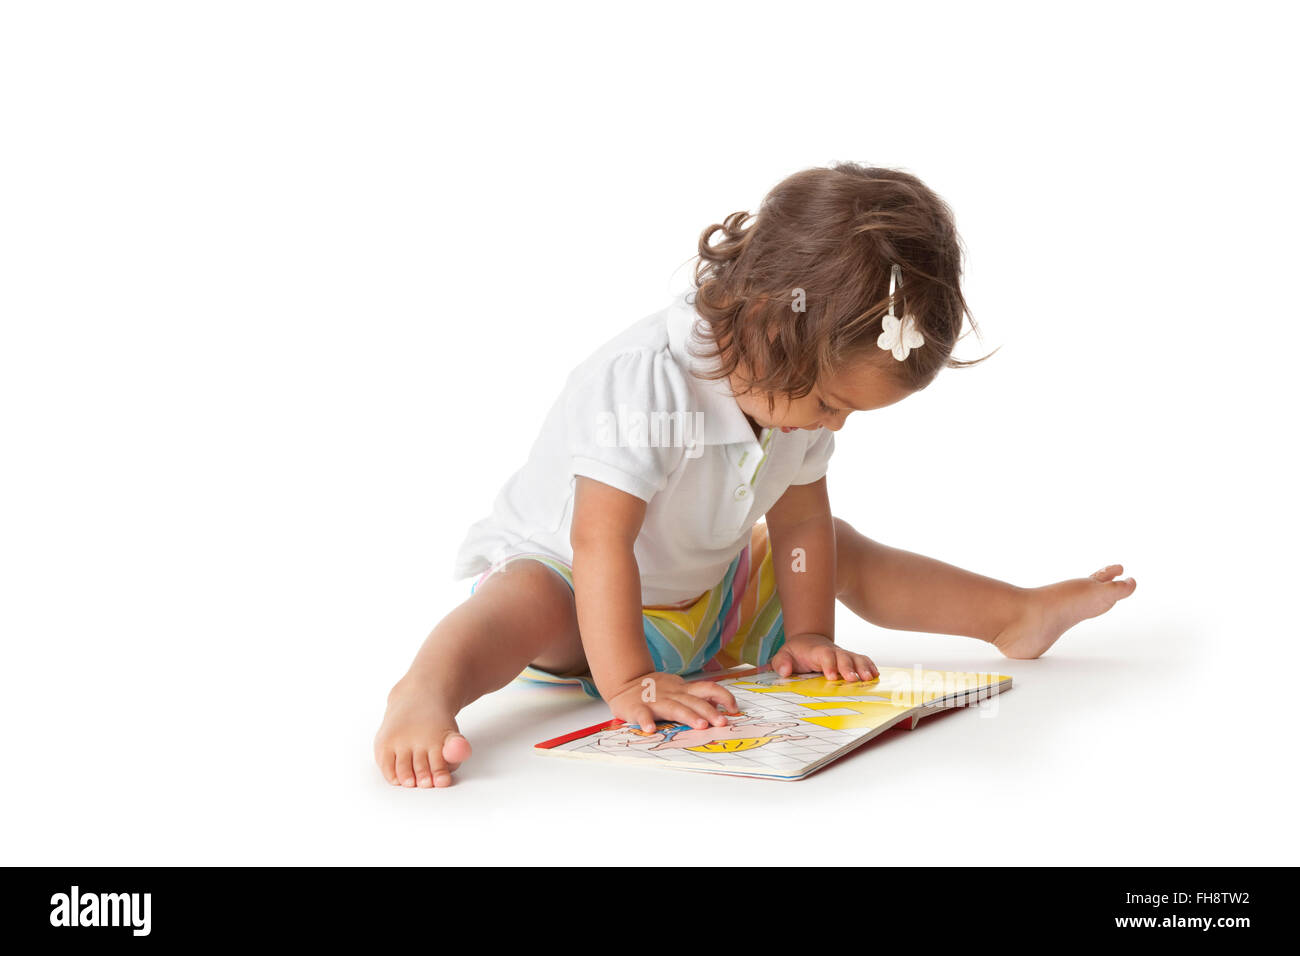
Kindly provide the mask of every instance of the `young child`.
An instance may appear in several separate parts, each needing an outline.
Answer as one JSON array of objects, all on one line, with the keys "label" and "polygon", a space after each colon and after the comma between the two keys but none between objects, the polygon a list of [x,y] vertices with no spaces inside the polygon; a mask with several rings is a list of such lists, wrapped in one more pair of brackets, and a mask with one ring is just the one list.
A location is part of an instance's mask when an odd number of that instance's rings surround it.
[{"label": "young child", "polygon": [[463,706],[517,678],[578,683],[607,702],[613,715],[649,733],[659,718],[701,729],[724,726],[736,700],[717,683],[681,677],[746,664],[855,681],[878,677],[873,661],[834,643],[834,602],[881,627],[972,636],[1014,659],[1037,658],[1076,622],[1102,614],[1136,588],[1115,564],[1086,577],[1037,588],[1016,587],[873,541],[831,514],[825,475],[837,433],[851,414],[886,407],[925,387],[942,368],[975,364],[951,358],[968,309],[960,288],[961,254],[950,208],[918,179],[900,171],[845,164],[796,173],[765,197],[756,217],[737,212],[701,234],[694,290],[607,343],[573,371],[523,466],[500,491],[491,516],[473,526],[458,555],[458,576],[479,575],[469,598],[435,626],[406,675],[393,688],[373,749],[381,772],[395,786],[442,787],[472,750],[454,720]]}]

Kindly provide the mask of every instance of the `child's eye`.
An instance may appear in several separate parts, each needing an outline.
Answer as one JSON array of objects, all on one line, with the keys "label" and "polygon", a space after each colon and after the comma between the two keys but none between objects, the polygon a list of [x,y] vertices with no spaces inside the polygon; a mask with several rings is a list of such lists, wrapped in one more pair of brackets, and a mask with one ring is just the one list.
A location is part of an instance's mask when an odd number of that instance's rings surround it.
[{"label": "child's eye", "polygon": [[819,403],[820,409],[824,412],[831,413],[835,413],[836,410],[827,405],[825,401],[819,398]]}]

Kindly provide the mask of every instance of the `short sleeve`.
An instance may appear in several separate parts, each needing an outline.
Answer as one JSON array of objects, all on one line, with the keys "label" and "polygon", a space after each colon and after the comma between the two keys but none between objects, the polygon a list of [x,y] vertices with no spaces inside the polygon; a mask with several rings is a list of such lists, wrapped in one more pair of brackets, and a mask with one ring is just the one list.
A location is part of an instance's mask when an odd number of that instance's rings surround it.
[{"label": "short sleeve", "polygon": [[791,484],[797,485],[810,484],[819,480],[827,473],[829,461],[834,451],[834,434],[831,430],[823,428],[816,433],[815,439],[806,448],[802,464]]},{"label": "short sleeve", "polygon": [[647,501],[666,487],[669,476],[681,463],[686,453],[681,428],[691,393],[673,359],[664,352],[646,349],[606,356],[577,371],[570,381],[565,394],[565,417],[571,474],[596,480]]}]

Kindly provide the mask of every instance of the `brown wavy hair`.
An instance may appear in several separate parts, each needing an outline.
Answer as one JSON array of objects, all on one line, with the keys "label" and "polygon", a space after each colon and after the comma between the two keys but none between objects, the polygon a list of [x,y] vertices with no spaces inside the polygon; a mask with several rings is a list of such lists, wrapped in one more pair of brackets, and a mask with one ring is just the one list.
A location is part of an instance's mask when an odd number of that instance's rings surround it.
[{"label": "brown wavy hair", "polygon": [[[984,360],[962,361],[951,357],[966,317],[977,331],[961,289],[962,247],[949,206],[917,178],[903,171],[841,163],[829,168],[808,169],[787,177],[764,198],[756,216],[737,211],[701,233],[695,275],[694,306],[704,321],[701,331],[708,347],[703,356],[718,366],[708,377],[723,379],[744,368],[745,391],[763,391],[802,399],[817,382],[867,355],[897,377],[904,388],[924,389],[944,367],[967,367]],[[912,315],[926,341],[900,362],[876,345],[888,307],[891,265],[901,266],[901,283],[895,292],[895,316]],[[795,311],[801,289],[804,311]]]}]

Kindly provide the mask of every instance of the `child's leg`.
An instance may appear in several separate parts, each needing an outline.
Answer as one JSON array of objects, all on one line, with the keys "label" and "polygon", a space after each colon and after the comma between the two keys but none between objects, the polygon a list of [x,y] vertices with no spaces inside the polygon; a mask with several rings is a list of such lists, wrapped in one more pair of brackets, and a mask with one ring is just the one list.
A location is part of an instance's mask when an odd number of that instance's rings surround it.
[{"label": "child's leg", "polygon": [[887,628],[971,636],[994,644],[1006,657],[1026,659],[1039,657],[1068,629],[1083,620],[1100,615],[1136,589],[1135,580],[1115,581],[1123,566],[1112,565],[1087,577],[1038,588],[1021,588],[948,565],[933,559],[883,545],[864,537],[843,520],[836,518],[837,562],[837,597],[863,619]]},{"label": "child's leg", "polygon": [[390,784],[426,787],[451,785],[451,774],[470,754],[469,743],[459,732],[454,717],[468,703],[507,684],[530,664],[558,674],[580,673],[586,668],[571,590],[557,573],[536,561],[518,560],[486,578],[470,597],[435,626],[406,674],[390,691],[386,714],[374,742],[376,762]]}]

